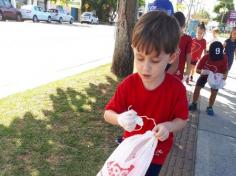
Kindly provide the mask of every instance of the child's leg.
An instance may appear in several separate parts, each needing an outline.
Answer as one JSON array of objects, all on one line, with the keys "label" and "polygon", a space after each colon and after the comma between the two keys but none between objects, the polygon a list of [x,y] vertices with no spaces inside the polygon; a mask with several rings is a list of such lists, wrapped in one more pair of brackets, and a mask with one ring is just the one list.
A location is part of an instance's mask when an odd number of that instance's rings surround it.
[{"label": "child's leg", "polygon": [[207,81],[207,77],[206,75],[202,75],[198,78],[195,89],[194,90],[192,102],[189,106],[189,110],[192,111],[198,110],[197,109],[197,102],[200,95],[201,87],[202,89],[205,85]]},{"label": "child's leg", "polygon": [[158,176],[160,172],[162,165],[155,164],[151,164],[149,167],[147,172],[145,176]]},{"label": "child's leg", "polygon": [[196,103],[200,95],[201,87],[200,86],[196,86],[194,90],[193,98],[192,103]]},{"label": "child's leg", "polygon": [[195,65],[192,65],[191,63],[190,70],[190,76],[193,76],[195,71]]},{"label": "child's leg", "polygon": [[207,77],[209,76],[206,75],[201,75],[198,79],[196,85],[193,96],[193,98],[192,102],[195,103],[196,103],[200,95],[200,91],[202,87],[203,88],[205,85],[207,81]]},{"label": "child's leg", "polygon": [[211,94],[209,100],[209,106],[207,107],[212,107],[214,104],[218,91],[217,89],[211,89]]},{"label": "child's leg", "polygon": [[215,101],[218,91],[217,89],[211,89],[211,94],[209,100],[209,105],[206,110],[207,114],[210,116],[214,116],[214,112],[212,107]]},{"label": "child's leg", "polygon": [[190,71],[190,81],[193,81],[193,76],[195,72],[196,63],[198,62],[193,61],[191,62]]}]

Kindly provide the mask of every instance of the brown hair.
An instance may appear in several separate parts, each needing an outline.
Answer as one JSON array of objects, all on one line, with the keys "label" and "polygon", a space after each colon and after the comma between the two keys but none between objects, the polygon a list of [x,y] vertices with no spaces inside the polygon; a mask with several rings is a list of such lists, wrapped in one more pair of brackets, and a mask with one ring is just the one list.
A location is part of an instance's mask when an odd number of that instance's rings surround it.
[{"label": "brown hair", "polygon": [[206,28],[204,22],[200,22],[202,23],[199,23],[197,27],[200,29],[204,30],[205,32],[206,30]]},{"label": "brown hair", "polygon": [[168,54],[173,54],[176,50],[180,37],[180,28],[175,18],[167,15],[165,12],[161,11],[152,11],[145,14],[139,19],[134,28],[133,34],[132,37],[132,44],[138,51],[142,51],[146,54],[150,54],[153,50],[154,49],[158,54],[159,55],[161,51],[163,51]]},{"label": "brown hair", "polygon": [[174,16],[179,23],[180,27],[185,27],[185,21],[186,19],[183,13],[179,11],[177,12],[176,13],[175,11]]}]

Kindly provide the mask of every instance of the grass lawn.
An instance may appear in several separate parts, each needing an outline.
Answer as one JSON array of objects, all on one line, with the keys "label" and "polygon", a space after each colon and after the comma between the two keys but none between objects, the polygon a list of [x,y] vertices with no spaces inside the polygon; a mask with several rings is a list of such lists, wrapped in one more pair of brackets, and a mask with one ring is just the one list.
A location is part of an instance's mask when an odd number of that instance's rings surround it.
[{"label": "grass lawn", "polygon": [[95,176],[104,163],[106,159],[114,149],[116,145],[114,141],[115,137],[121,134],[120,129],[104,122],[103,117],[104,107],[112,95],[118,82],[115,76],[110,73],[110,65],[105,65],[89,71],[27,91],[10,96],[0,100],[0,176],[19,176],[23,175],[42,176],[75,176]]}]

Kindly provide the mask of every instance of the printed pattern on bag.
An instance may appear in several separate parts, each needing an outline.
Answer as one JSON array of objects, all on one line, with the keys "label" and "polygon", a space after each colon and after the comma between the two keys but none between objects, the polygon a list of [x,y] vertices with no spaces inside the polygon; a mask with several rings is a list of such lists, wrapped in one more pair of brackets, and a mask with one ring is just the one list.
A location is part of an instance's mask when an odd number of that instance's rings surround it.
[{"label": "printed pattern on bag", "polygon": [[119,164],[118,162],[111,161],[107,163],[107,165],[109,176],[128,176],[128,175],[134,167],[134,165],[131,165],[127,168],[122,168]]}]

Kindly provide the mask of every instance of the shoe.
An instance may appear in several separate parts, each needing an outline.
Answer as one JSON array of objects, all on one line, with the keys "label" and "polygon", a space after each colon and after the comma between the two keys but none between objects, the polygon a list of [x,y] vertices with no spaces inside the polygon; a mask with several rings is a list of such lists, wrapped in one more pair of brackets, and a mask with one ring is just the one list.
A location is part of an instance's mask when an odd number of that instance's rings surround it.
[{"label": "shoe", "polygon": [[198,110],[197,109],[197,103],[191,103],[189,106],[189,110],[192,111]]},{"label": "shoe", "polygon": [[209,116],[214,116],[214,112],[212,107],[207,107],[206,111]]},{"label": "shoe", "polygon": [[122,136],[119,136],[115,138],[115,142],[118,144],[121,144],[123,140],[124,140]]}]

